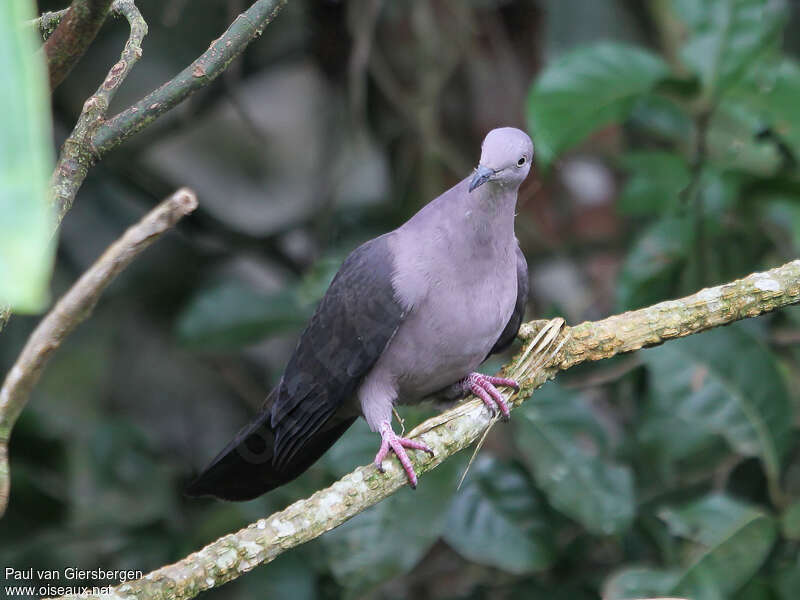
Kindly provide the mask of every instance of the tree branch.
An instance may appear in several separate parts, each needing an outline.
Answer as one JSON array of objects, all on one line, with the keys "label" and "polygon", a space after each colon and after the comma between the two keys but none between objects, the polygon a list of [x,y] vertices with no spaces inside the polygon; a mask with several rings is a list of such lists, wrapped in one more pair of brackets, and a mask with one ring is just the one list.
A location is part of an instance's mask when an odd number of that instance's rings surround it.
[{"label": "tree branch", "polygon": [[52,201],[55,207],[58,225],[71,207],[78,190],[83,182],[93,161],[91,150],[91,135],[101,124],[112,99],[134,65],[142,55],[141,44],[148,31],[146,22],[132,0],[115,0],[112,6],[113,11],[124,16],[128,20],[130,27],[130,35],[118,62],[111,68],[103,82],[93,95],[87,99],[73,131],[64,143],[62,151],[53,174],[51,185]]},{"label": "tree branch", "polygon": [[[56,217],[54,226],[56,231],[66,213],[71,207],[75,197],[85,178],[92,163],[89,140],[91,133],[100,123],[105,115],[111,100],[137,60],[141,57],[141,43],[147,32],[147,25],[134,3],[134,0],[115,0],[111,8],[112,12],[122,15],[128,20],[131,31],[120,59],[111,69],[106,78],[94,95],[87,99],[74,129],[64,143],[51,179],[51,199]],[[39,28],[44,38],[68,15],[72,7],[61,11],[45,13],[30,24]],[[12,314],[9,307],[0,305],[0,332],[4,327]]]},{"label": "tree branch", "polygon": [[44,50],[48,64],[51,90],[55,89],[66,77],[94,39],[107,16],[112,0],[74,0],[55,30],[44,45]]},{"label": "tree branch", "polygon": [[93,156],[98,159],[125,140],[150,124],[160,116],[218,77],[239,54],[254,40],[260,36],[264,29],[276,16],[288,0],[258,0],[246,11],[237,17],[227,30],[199,57],[175,77],[121,113],[103,123],[92,135]]},{"label": "tree branch", "polygon": [[[520,381],[521,390],[509,398],[509,404],[515,408],[556,373],[587,361],[601,360],[618,354],[660,344],[670,339],[693,334],[800,302],[800,259],[780,267],[720,286],[705,289],[683,299],[663,302],[650,307],[562,329],[563,319],[524,323],[519,335],[527,342],[522,350],[505,369],[506,374]],[[257,566],[269,562],[287,550],[314,539],[390,495],[406,484],[405,474],[394,459],[383,463],[387,470],[381,475],[373,465],[359,467],[329,487],[235,533],[227,535],[176,563],[161,568],[139,579],[116,586],[104,599],[165,598],[184,600],[236,578]],[[476,441],[493,422],[480,401],[473,398],[422,423],[410,433],[408,437],[419,437],[434,450],[436,456],[416,455],[411,459],[418,473],[427,472],[455,453]]]},{"label": "tree branch", "polygon": [[90,269],[85,272],[71,288],[42,320],[31,335],[16,362],[7,375],[0,392],[0,517],[6,509],[10,485],[7,448],[13,426],[50,357],[77,325],[87,319],[104,289],[134,258],[197,206],[197,201],[193,192],[185,188],[177,191],[147,214],[140,222],[129,228],[121,238],[109,247]]},{"label": "tree branch", "polygon": [[[111,7],[112,12],[126,16],[132,30],[119,60],[112,68],[101,86],[85,103],[76,125],[64,144],[51,180],[51,201],[55,207],[57,227],[71,207],[90,167],[107,152],[147,126],[164,113],[173,108],[196,91],[212,82],[252,42],[275,17],[288,0],[258,0],[245,12],[239,16],[220,38],[213,42],[209,49],[173,79],[110,120],[104,120],[109,103],[135,63],[142,56],[141,43],[147,32],[147,24],[132,0],[115,0]],[[44,40],[49,40],[62,22],[67,19],[70,9],[44,13],[29,24],[38,28]],[[11,313],[6,306],[0,306],[0,332],[8,321]],[[101,0],[74,0],[95,3]]]}]

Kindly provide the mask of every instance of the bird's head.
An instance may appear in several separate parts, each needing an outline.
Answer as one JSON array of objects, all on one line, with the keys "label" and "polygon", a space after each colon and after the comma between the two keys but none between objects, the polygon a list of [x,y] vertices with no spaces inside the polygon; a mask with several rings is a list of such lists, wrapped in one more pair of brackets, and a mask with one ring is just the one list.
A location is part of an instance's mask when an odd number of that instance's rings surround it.
[{"label": "bird's head", "polygon": [[533,159],[533,144],[529,136],[524,132],[515,128],[506,127],[494,129],[489,132],[483,141],[480,161],[468,188],[470,192],[488,182],[503,188],[517,188],[527,176]]}]

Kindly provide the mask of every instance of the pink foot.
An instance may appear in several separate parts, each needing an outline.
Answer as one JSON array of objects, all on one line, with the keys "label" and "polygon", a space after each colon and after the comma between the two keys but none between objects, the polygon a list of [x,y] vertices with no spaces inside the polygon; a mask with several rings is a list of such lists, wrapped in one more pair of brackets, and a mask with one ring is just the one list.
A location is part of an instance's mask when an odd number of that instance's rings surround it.
[{"label": "pink foot", "polygon": [[495,385],[499,385],[509,387],[519,390],[519,386],[517,382],[511,379],[488,376],[477,373],[472,373],[462,380],[462,385],[480,398],[493,414],[498,407],[505,420],[510,419],[510,412],[507,404]]},{"label": "pink foot", "polygon": [[375,465],[380,472],[384,472],[382,465],[383,459],[387,456],[389,449],[393,450],[405,471],[408,478],[410,486],[415,489],[417,485],[417,478],[410,460],[404,448],[420,450],[427,452],[432,456],[434,455],[432,449],[422,442],[397,436],[393,430],[389,421],[384,421],[380,427],[380,433],[382,440],[380,448],[374,459]]}]

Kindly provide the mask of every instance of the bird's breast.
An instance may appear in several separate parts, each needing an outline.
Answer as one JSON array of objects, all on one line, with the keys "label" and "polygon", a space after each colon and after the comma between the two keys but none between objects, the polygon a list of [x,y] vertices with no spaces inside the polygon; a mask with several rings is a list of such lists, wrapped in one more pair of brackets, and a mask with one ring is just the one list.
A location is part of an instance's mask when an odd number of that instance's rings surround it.
[{"label": "bird's breast", "polygon": [[385,369],[390,368],[398,385],[400,402],[413,402],[445,387],[464,377],[481,363],[497,340],[511,317],[515,305],[517,288],[515,255],[512,247],[508,252],[502,251],[491,256],[451,263],[461,267],[453,268],[443,264],[422,265],[418,277],[424,281],[425,294],[417,297],[412,309],[381,359]]}]

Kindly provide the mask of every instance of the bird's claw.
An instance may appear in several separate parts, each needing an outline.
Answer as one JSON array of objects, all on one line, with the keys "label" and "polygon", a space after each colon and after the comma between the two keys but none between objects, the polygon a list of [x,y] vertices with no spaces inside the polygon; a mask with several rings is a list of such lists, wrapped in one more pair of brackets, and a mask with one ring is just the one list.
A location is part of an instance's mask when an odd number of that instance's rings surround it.
[{"label": "bird's claw", "polygon": [[390,449],[394,452],[401,464],[408,478],[410,486],[415,489],[417,484],[417,477],[410,460],[405,450],[406,448],[424,451],[432,456],[434,455],[433,450],[423,442],[398,436],[393,430],[389,422],[384,422],[380,428],[380,434],[382,439],[380,448],[374,459],[374,463],[377,469],[383,474],[384,470],[382,462],[387,455]]},{"label": "bird's claw", "polygon": [[499,409],[504,420],[508,421],[510,417],[510,413],[509,408],[505,400],[499,391],[495,386],[499,385],[513,388],[515,391],[519,391],[519,385],[515,380],[504,378],[488,376],[477,373],[472,373],[463,380],[463,384],[465,388],[480,398],[493,414]]}]

